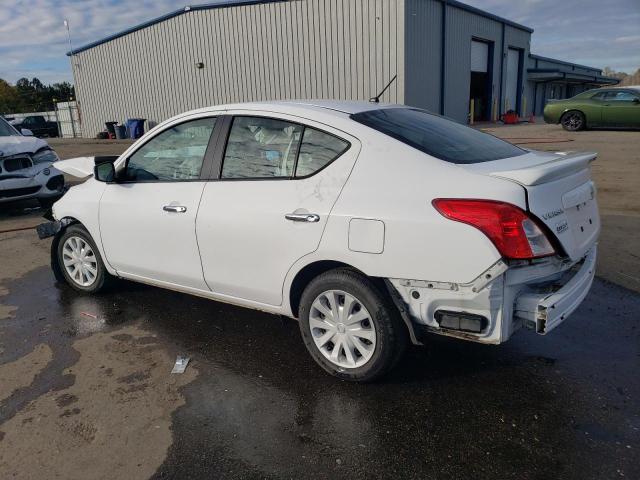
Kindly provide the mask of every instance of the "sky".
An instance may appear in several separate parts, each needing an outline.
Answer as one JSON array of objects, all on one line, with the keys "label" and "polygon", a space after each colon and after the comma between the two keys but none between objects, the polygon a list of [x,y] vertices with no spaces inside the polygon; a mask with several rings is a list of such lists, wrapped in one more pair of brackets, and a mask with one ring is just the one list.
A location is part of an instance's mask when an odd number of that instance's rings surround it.
[{"label": "sky", "polygon": [[[189,4],[188,0],[88,0],[0,0],[0,77],[12,83],[22,77],[37,77],[46,84],[73,80],[68,59],[65,54],[69,49],[66,30],[63,23],[65,18],[69,20],[72,45],[78,47]],[[608,66],[617,71],[633,72],[640,67],[640,0],[465,0],[466,3],[533,28],[531,51],[536,54],[601,68]],[[193,3],[207,3],[201,0]]]}]

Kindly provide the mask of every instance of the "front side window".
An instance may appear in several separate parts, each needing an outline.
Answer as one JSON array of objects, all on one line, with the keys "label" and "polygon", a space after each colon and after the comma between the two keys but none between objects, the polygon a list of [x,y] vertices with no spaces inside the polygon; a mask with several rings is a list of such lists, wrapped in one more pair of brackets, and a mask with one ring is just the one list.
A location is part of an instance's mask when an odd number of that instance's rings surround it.
[{"label": "front side window", "polygon": [[603,91],[597,93],[590,98],[594,99],[599,100],[604,100],[605,96],[610,92],[607,91]]},{"label": "front side window", "polygon": [[199,179],[208,143],[215,124],[215,118],[203,118],[173,126],[154,137],[132,155],[128,161],[124,181],[176,181],[195,180]]},{"label": "front side window", "polygon": [[422,110],[411,108],[387,108],[367,111],[351,115],[351,119],[370,127],[434,157],[451,163],[462,164],[471,164],[502,159],[523,155],[526,151],[496,137]]}]

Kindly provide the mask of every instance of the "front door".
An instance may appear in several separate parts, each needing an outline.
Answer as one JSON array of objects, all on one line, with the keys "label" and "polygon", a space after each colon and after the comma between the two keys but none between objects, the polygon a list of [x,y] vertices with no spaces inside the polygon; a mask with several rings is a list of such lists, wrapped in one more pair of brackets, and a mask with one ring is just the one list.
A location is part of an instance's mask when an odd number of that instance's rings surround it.
[{"label": "front door", "polygon": [[605,95],[602,111],[602,119],[604,124],[608,126],[625,127],[640,127],[640,95],[636,95],[629,91],[623,90],[618,91],[612,90]]},{"label": "front door", "polygon": [[282,304],[282,288],[288,270],[300,258],[314,251],[318,246],[330,212],[353,166],[359,150],[357,141],[327,127],[306,126],[294,121],[256,116],[235,116],[231,123],[226,149],[220,153],[219,178],[207,184],[204,190],[197,220],[197,234],[206,282],[212,291],[223,296],[276,306]]},{"label": "front door", "polygon": [[201,118],[171,126],[155,136],[138,149],[128,158],[126,169],[118,174],[118,182],[108,184],[100,201],[100,228],[103,245],[108,262],[123,276],[153,280],[191,288],[207,289],[203,276],[195,231],[195,221],[201,196],[206,182],[201,174],[206,153],[215,122],[215,118]]}]

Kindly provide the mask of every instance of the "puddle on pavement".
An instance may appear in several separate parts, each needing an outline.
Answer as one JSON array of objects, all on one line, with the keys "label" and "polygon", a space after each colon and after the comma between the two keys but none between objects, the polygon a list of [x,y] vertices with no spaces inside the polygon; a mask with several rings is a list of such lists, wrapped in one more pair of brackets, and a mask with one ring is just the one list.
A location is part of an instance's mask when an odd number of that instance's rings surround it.
[{"label": "puddle on pavement", "polygon": [[[146,368],[124,369],[117,386],[123,395],[136,395],[158,379],[151,364],[161,358],[168,376],[178,353],[192,357],[185,375],[194,369],[198,373],[177,390],[187,401],[171,414],[171,443],[154,459],[156,478],[214,476],[303,477],[318,470],[334,476],[358,477],[369,471],[382,478],[403,472],[405,476],[431,476],[447,471],[452,477],[492,477],[498,472],[513,471],[522,476],[556,477],[568,472],[577,478],[598,478],[618,469],[630,476],[638,462],[640,420],[629,413],[637,409],[640,390],[635,373],[639,366],[637,320],[640,307],[639,296],[600,281],[570,325],[560,327],[555,335],[542,338],[523,332],[504,346],[490,347],[433,337],[428,349],[412,349],[397,370],[380,384],[358,385],[337,381],[316,367],[306,352],[294,321],[125,281],[110,293],[84,297],[65,287],[56,286],[48,269],[40,269],[6,285],[10,293],[2,301],[19,307],[15,318],[0,323],[0,340],[4,349],[0,361],[5,364],[32,351],[37,344],[46,343],[53,352],[53,358],[32,384],[0,405],[0,433],[16,412],[53,389],[42,405],[43,411],[56,407],[73,419],[75,404],[66,395],[82,396],[73,389],[82,368],[91,368],[80,356],[88,355],[92,337],[125,350],[161,349],[163,357],[145,359]],[[603,337],[597,327],[605,316],[620,325],[609,340]],[[591,439],[579,425],[596,425],[607,423],[607,434]],[[78,436],[95,439],[101,434],[86,421]],[[108,371],[107,353],[99,348],[92,357]],[[160,390],[148,390],[152,398],[164,395]],[[130,407],[124,403],[116,408],[124,412]],[[623,395],[615,388],[624,384]]]}]

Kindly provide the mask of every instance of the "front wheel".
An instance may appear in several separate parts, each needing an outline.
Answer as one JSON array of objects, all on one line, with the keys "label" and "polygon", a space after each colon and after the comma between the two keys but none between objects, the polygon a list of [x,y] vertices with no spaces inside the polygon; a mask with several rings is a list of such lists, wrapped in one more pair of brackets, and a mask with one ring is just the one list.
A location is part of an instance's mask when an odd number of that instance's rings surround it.
[{"label": "front wheel", "polygon": [[349,269],[335,269],[320,275],[308,285],[302,295],[300,307],[300,327],[303,340],[312,357],[324,370],[337,377],[347,380],[363,382],[375,380],[389,371],[399,360],[407,345],[407,331],[397,310],[388,297],[367,277]]},{"label": "front wheel", "polygon": [[564,114],[561,119],[561,123],[564,129],[568,131],[578,131],[584,129],[586,125],[585,117],[583,113],[579,111],[569,111]]},{"label": "front wheel", "polygon": [[67,284],[77,291],[89,293],[94,293],[104,289],[109,284],[113,277],[107,272],[98,250],[91,236],[85,228],[80,225],[71,225],[64,232],[57,243],[56,256],[59,269]]}]

